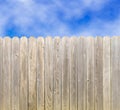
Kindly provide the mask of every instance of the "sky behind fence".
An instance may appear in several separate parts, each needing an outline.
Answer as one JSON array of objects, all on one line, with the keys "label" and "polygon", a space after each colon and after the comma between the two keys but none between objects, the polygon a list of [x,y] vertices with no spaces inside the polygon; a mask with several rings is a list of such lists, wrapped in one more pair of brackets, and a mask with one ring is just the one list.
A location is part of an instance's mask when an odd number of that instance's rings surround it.
[{"label": "sky behind fence", "polygon": [[83,35],[86,36],[103,36],[107,35],[111,36],[116,35],[120,35],[120,4],[119,6],[120,2],[119,0],[78,0],[74,1],[64,0],[4,0],[0,0],[0,36],[20,36],[36,36],[34,37],[41,36],[49,36],[47,35],[54,36],[70,36],[74,35],[79,36]]}]

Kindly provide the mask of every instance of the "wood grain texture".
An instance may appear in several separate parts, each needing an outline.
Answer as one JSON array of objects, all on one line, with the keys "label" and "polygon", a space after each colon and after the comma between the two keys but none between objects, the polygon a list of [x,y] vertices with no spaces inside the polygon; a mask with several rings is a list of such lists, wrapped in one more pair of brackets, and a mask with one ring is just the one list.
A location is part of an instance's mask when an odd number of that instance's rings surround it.
[{"label": "wood grain texture", "polygon": [[19,101],[20,105],[20,110],[28,110],[28,41],[27,43],[28,39],[26,37],[22,37],[20,40],[20,78],[19,76],[20,80],[20,103]]},{"label": "wood grain texture", "polygon": [[110,90],[110,38],[108,37],[104,37],[103,40],[103,104],[104,110],[110,110],[111,109],[110,106],[110,93],[111,95]]},{"label": "wood grain texture", "polygon": [[0,38],[0,110],[3,110],[3,40],[4,39]]},{"label": "wood grain texture", "polygon": [[63,39],[62,37],[62,50],[61,54],[62,58],[62,110],[69,110],[70,108],[70,101],[69,103],[70,97],[69,98],[70,93],[69,91],[70,87],[69,83],[70,77],[70,47],[69,49],[70,45],[70,41],[68,37],[64,37]]},{"label": "wood grain texture", "polygon": [[62,67],[61,52],[62,47],[61,43],[62,43],[60,38],[58,37],[56,37],[56,39],[55,37],[53,41],[54,45],[53,49],[54,53],[53,58],[54,58],[53,65],[54,79],[54,110],[61,110],[62,104],[62,93],[61,95],[62,91],[61,92],[62,89],[61,82],[62,84],[61,80],[62,81],[61,77],[62,79],[61,75],[62,77],[62,70],[61,72]]},{"label": "wood grain texture", "polygon": [[85,43],[86,43],[86,41],[84,37],[80,37],[78,40],[78,50],[77,57],[78,63],[77,67],[78,75],[78,110],[86,110],[87,108],[86,104],[87,106],[87,95],[86,97],[87,93],[87,65],[86,67],[87,61],[87,50],[86,46],[87,47]]},{"label": "wood grain texture", "polygon": [[36,82],[37,77],[36,79],[37,73],[37,64],[36,66],[37,62],[37,57],[36,59],[37,54],[37,50],[36,39],[32,37],[30,37],[29,40],[29,48],[28,63],[29,65],[28,66],[29,70],[28,68],[29,76],[28,74],[29,84],[29,105],[28,109],[31,110],[37,110],[37,80]]},{"label": "wood grain texture", "polygon": [[[3,103],[3,109],[6,110],[11,110],[11,39],[7,37],[5,39],[4,37],[3,44],[3,51],[4,49],[3,54],[3,80],[4,78],[3,83],[3,94],[4,98]],[[7,70],[6,68],[7,66]]]},{"label": "wood grain texture", "polygon": [[94,70],[95,68],[94,81],[94,85],[95,89],[94,87],[95,91],[95,110],[103,110],[103,39],[101,37],[97,37],[96,39],[95,37],[95,58],[94,56],[95,60],[95,66]]},{"label": "wood grain texture", "polygon": [[64,38],[56,37],[55,38],[49,37],[45,38],[41,37],[36,38],[32,37],[28,38],[24,37],[20,38],[16,37],[12,38],[7,37],[3,38],[0,38],[0,110],[120,110],[120,75],[120,38],[116,36],[111,38],[109,37],[95,37],[97,38],[89,37],[62,37]]},{"label": "wood grain texture", "polygon": [[45,69],[46,67],[45,72],[45,110],[53,110],[53,79],[54,81],[53,76],[53,41],[51,37],[47,37],[46,39],[45,37]]},{"label": "wood grain texture", "polygon": [[19,44],[19,38],[15,37],[12,39],[12,110],[19,110],[19,82],[20,78],[19,80],[20,74],[20,67],[19,69],[20,65],[20,58],[19,51],[20,53],[19,47],[20,49]]},{"label": "wood grain texture", "polygon": [[70,110],[77,110],[77,43],[76,42],[77,38],[75,37],[70,37],[72,38],[68,40],[70,40],[70,48],[69,46],[70,50],[70,59],[71,57],[70,64],[70,100],[69,98],[70,102]]},{"label": "wood grain texture", "polygon": [[120,78],[119,80],[120,76],[120,38],[118,36],[118,43],[119,41],[118,45],[117,49],[118,47],[118,74],[117,72],[118,76],[118,95],[117,93],[118,97],[118,109],[120,109]]},{"label": "wood grain texture", "polygon": [[41,37],[40,36],[37,40],[37,110],[44,110],[45,108],[45,102],[44,104],[45,101],[44,96],[45,98],[44,94],[45,90],[44,92],[44,77],[45,79],[44,75],[45,77],[44,72],[44,68],[45,70],[44,65],[44,39]]},{"label": "wood grain texture", "polygon": [[87,48],[87,110],[94,110],[94,69],[95,65],[94,58],[94,38],[90,37],[89,36],[86,40],[88,41],[86,42]]},{"label": "wood grain texture", "polygon": [[120,87],[119,78],[120,74],[119,76],[120,70],[119,72],[120,68],[119,70],[120,66],[119,62],[120,64],[120,62],[119,58],[120,60],[120,42],[119,44],[120,40],[119,37],[115,37],[111,38],[111,110],[119,110],[120,106],[120,96],[119,98],[120,94],[119,95],[120,90],[119,85]]}]

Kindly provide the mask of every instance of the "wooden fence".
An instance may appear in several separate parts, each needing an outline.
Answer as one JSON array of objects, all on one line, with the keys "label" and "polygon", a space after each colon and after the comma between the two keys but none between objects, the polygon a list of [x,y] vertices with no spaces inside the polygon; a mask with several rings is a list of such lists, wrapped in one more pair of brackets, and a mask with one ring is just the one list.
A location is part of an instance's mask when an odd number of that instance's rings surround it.
[{"label": "wooden fence", "polygon": [[53,38],[49,37],[45,38],[40,37],[38,38],[32,38],[34,37],[27,38],[23,37],[19,39],[18,37],[12,38],[7,37],[3,38],[0,38],[0,110],[120,110],[120,37],[111,37],[113,38],[105,37],[98,37],[94,38],[90,37],[84,38],[86,37],[70,37],[72,38],[65,37],[61,38],[57,37]]}]

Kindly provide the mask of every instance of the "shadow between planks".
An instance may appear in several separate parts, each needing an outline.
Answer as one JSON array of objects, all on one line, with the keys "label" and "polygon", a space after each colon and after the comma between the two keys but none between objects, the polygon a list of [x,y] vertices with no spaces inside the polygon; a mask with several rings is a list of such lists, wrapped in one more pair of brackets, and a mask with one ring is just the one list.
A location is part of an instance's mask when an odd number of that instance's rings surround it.
[{"label": "shadow between planks", "polygon": [[13,38],[6,37],[4,38],[0,38],[0,110],[120,110],[120,57],[120,37],[95,37],[62,37],[64,38],[56,37],[55,38],[49,37],[44,38],[42,37],[35,38],[33,37],[28,38],[24,37],[20,38],[15,37]]}]

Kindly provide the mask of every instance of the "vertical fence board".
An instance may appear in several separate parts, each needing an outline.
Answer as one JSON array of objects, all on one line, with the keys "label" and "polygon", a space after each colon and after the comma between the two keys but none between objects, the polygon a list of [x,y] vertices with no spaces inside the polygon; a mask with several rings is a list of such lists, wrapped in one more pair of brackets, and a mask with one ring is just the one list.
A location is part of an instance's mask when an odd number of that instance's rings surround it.
[{"label": "vertical fence board", "polygon": [[94,62],[94,38],[90,37],[88,37],[87,40],[86,44],[87,46],[87,110],[94,110],[94,65],[95,67]]},{"label": "vertical fence board", "polygon": [[45,39],[45,68],[46,66],[45,73],[45,110],[53,110],[53,43],[52,38],[48,37]]},{"label": "vertical fence board", "polygon": [[53,64],[54,68],[53,67],[54,71],[53,69],[54,73],[54,110],[61,110],[61,105],[62,107],[61,103],[62,105],[61,101],[62,103],[61,91],[62,87],[61,89],[61,80],[62,72],[61,71],[62,67],[61,69],[62,64],[61,57],[61,46],[62,48],[61,43],[61,39],[59,37],[55,37],[57,38],[54,38],[54,46],[53,51],[54,49],[54,54],[53,58],[54,58]]},{"label": "vertical fence board", "polygon": [[[3,54],[3,91],[4,103],[3,101],[4,105],[3,103],[3,109],[6,110],[11,110],[11,39],[7,37],[5,39],[4,37],[3,44],[3,51],[4,49]],[[6,68],[7,66],[7,70]]]},{"label": "vertical fence board", "polygon": [[65,37],[63,38],[62,39],[62,110],[69,110],[69,93],[70,95],[69,91],[70,87],[69,89],[69,84],[70,70],[70,50],[69,46],[70,48],[70,43],[69,38]]},{"label": "vertical fence board", "polygon": [[19,38],[16,37],[12,39],[12,110],[19,110],[19,72],[20,70],[19,65],[20,67],[19,62],[20,64],[19,59],[19,51],[20,53],[19,48]]},{"label": "vertical fence board", "polygon": [[78,43],[78,52],[77,56],[78,64],[78,68],[77,66],[78,70],[77,68],[78,74],[78,110],[86,110],[87,100],[86,102],[87,98],[86,96],[87,94],[87,65],[86,67],[87,62],[87,58],[86,54],[87,50],[85,42],[86,42],[85,38],[81,37],[77,40],[79,40]]},{"label": "vertical fence board", "polygon": [[70,110],[77,110],[77,58],[76,60],[77,56],[77,45],[76,40],[78,40],[74,37],[70,38],[72,39],[69,39],[71,43],[69,49],[70,47],[70,59],[71,57],[70,64]]},{"label": "vertical fence board", "polygon": [[44,110],[45,109],[44,106],[45,106],[44,101],[44,39],[41,37],[37,39],[37,110]]},{"label": "vertical fence board", "polygon": [[0,38],[0,110],[4,109],[3,108],[3,40],[4,39]]},{"label": "vertical fence board", "polygon": [[37,53],[36,44],[36,39],[32,37],[30,37],[29,40],[29,56],[28,60],[29,64],[29,108],[27,109],[32,110],[37,110],[37,83],[36,79],[37,71],[37,66],[36,68],[37,64],[36,66],[37,61],[36,58]]},{"label": "vertical fence board", "polygon": [[84,67],[83,62],[84,62],[83,53],[83,49],[84,47],[83,42],[83,38],[82,37],[78,39],[78,53],[77,57],[78,63],[78,110],[84,110],[84,89],[83,91],[84,85],[84,72],[83,65]]},{"label": "vertical fence board", "polygon": [[118,85],[119,76],[118,78],[119,70],[119,41],[118,37],[114,37],[112,38],[111,39],[111,93],[112,91],[111,95],[112,99],[111,102],[111,106],[112,110],[119,110],[118,106],[119,108],[119,96],[118,95],[120,91],[118,89],[120,85]]},{"label": "vertical fence board", "polygon": [[120,78],[119,80],[120,76],[120,38],[118,36],[118,43],[119,41],[118,45],[117,49],[118,47],[118,74],[117,72],[118,76],[118,95],[117,93],[118,97],[118,109],[120,109]]},{"label": "vertical fence board", "polygon": [[28,45],[27,38],[23,37],[20,39],[20,110],[28,110]]},{"label": "vertical fence board", "polygon": [[96,39],[95,37],[95,72],[94,77],[95,81],[94,79],[95,83],[94,81],[95,87],[95,110],[103,110],[103,39],[101,37],[97,37]]},{"label": "vertical fence board", "polygon": [[110,38],[108,37],[104,37],[103,40],[103,104],[104,110],[110,110]]},{"label": "vertical fence board", "polygon": [[84,67],[83,65],[84,73],[83,72],[84,75],[84,89],[83,87],[84,93],[84,110],[88,109],[87,108],[87,70],[88,72],[87,67],[87,40],[88,39],[84,38],[83,43],[84,48],[83,51],[84,49],[83,53],[83,57],[84,61],[83,63]]}]

